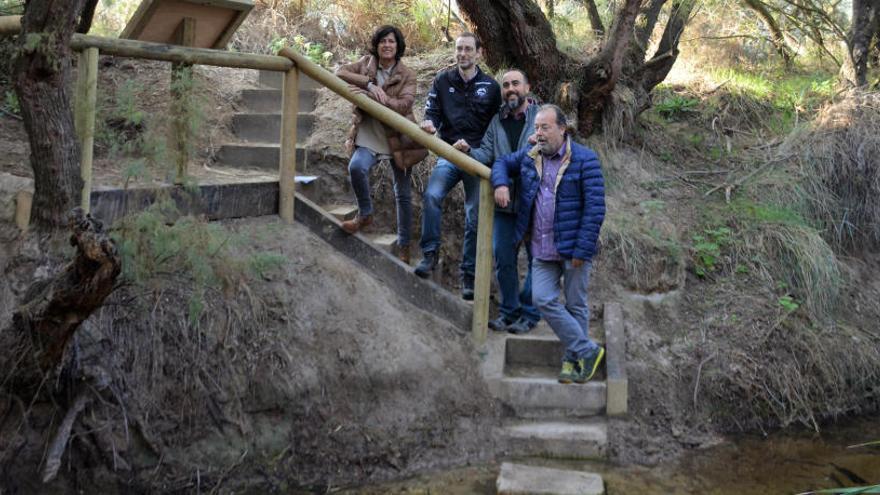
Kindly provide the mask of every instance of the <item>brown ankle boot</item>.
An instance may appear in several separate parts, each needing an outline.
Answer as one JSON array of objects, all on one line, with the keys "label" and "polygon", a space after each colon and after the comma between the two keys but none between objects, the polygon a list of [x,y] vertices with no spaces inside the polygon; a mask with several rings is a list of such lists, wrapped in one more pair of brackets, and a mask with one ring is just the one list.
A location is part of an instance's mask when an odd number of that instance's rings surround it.
[{"label": "brown ankle boot", "polygon": [[399,260],[408,265],[410,262],[410,245],[402,245],[404,246],[399,246],[398,251],[398,256]]},{"label": "brown ankle boot", "polygon": [[350,234],[354,234],[363,228],[369,226],[372,222],[373,218],[371,214],[367,216],[357,216],[355,219],[342,222],[341,227],[344,231]]}]

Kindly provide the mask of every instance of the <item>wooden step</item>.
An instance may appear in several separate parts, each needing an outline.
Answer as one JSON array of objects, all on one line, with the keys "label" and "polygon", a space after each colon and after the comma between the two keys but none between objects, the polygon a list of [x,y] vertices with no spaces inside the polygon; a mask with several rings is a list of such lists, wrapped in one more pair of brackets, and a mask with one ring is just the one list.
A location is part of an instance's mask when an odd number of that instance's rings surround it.
[{"label": "wooden step", "polygon": [[507,410],[517,417],[524,418],[565,418],[586,417],[604,414],[606,405],[606,383],[602,381],[591,381],[585,384],[560,384],[555,376],[559,369],[547,369],[545,376],[505,376],[488,381],[490,392],[506,406]]},{"label": "wooden step", "polygon": [[570,470],[531,466],[522,464],[503,463],[496,484],[497,494],[502,495],[605,495],[604,482],[600,475],[586,472]]},{"label": "wooden step", "polygon": [[[278,172],[280,164],[280,145],[275,143],[249,142],[223,143],[216,156],[216,160],[219,165],[237,168],[250,168]],[[307,169],[309,154],[305,147],[297,145],[297,170],[303,170]]]},{"label": "wooden step", "polygon": [[[283,82],[283,73],[276,71],[266,71],[262,70],[259,71],[258,80],[261,85],[275,89],[281,89]],[[298,86],[300,90],[309,89],[318,89],[322,87],[318,82],[304,74],[300,73]]]},{"label": "wooden step", "polygon": [[[282,92],[278,89],[244,89],[240,95],[240,100],[241,104],[248,112],[257,113],[281,113],[282,109]],[[316,90],[299,90],[298,111],[301,113],[311,113],[315,108],[315,102],[317,95]]]},{"label": "wooden step", "polygon": [[358,207],[355,205],[329,205],[324,207],[327,212],[341,222],[354,219],[358,212]]},{"label": "wooden step", "polygon": [[381,248],[390,252],[393,250],[397,242],[398,234],[378,234],[368,236],[373,244]]},{"label": "wooden step", "polygon": [[565,420],[545,421],[537,420],[509,422],[498,429],[498,436],[504,441],[505,453],[512,457],[535,456],[563,459],[600,459],[605,457],[607,442],[607,424],[603,418],[591,418],[584,420]]},{"label": "wooden step", "polygon": [[[281,113],[237,113],[232,116],[232,132],[238,138],[244,140],[265,143],[280,143],[281,123]],[[313,129],[316,118],[314,114],[300,113],[297,118],[297,141],[304,141]]]}]

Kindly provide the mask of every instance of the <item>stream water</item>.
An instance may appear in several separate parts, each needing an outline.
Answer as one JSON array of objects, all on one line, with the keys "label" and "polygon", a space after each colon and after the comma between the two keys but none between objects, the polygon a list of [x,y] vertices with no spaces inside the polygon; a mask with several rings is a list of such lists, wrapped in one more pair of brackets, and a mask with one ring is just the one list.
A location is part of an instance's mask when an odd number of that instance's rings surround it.
[{"label": "stream water", "polygon": [[[527,461],[531,463],[565,469],[576,469],[599,473],[604,477],[607,495],[628,494],[772,495],[795,494],[814,489],[861,485],[860,479],[869,484],[880,484],[880,447],[848,448],[853,445],[880,440],[880,419],[869,418],[851,421],[845,426],[830,427],[817,434],[813,431],[779,432],[768,436],[748,435],[730,437],[717,446],[688,452],[677,460],[651,467],[637,466],[621,466],[597,462]],[[397,483],[357,488],[342,493],[375,494],[494,494],[498,465],[488,465],[441,472]]]}]

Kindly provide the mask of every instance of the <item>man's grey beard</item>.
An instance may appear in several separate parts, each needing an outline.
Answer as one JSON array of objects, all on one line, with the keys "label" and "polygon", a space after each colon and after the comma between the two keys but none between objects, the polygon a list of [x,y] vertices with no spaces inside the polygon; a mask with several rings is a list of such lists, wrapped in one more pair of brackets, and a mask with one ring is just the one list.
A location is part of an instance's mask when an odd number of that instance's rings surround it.
[{"label": "man's grey beard", "polygon": [[518,96],[517,96],[513,99],[507,99],[506,103],[508,110],[515,110],[521,106],[523,99]]}]

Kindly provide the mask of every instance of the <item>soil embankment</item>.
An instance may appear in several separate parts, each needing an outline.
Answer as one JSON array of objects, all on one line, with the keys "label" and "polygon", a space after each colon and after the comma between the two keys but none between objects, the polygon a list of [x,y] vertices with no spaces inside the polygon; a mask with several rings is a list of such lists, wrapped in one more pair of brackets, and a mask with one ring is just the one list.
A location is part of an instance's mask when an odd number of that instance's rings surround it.
[{"label": "soil embankment", "polygon": [[[253,255],[281,255],[286,261],[246,281],[205,291],[202,312],[193,318],[191,284],[175,273],[159,273],[145,284],[123,288],[80,330],[75,352],[79,366],[109,374],[112,386],[85,412],[68,448],[73,451],[53,489],[120,487],[170,491],[242,486],[281,490],[298,486],[316,489],[403,476],[420,471],[490,458],[494,448],[489,427],[498,415],[479,376],[467,336],[446,323],[397,298],[392,292],[300,225],[286,226],[273,217],[227,223],[229,242],[238,260],[253,259]],[[38,402],[21,410],[21,399],[5,391],[0,397],[1,485],[15,491],[34,492],[46,489],[35,478],[53,416],[64,415],[63,405]],[[0,328],[6,328],[12,304],[4,300]],[[14,258],[3,272],[21,276]],[[1,291],[7,299],[21,296],[12,290]],[[9,289],[10,277],[4,277],[4,289]]]}]

